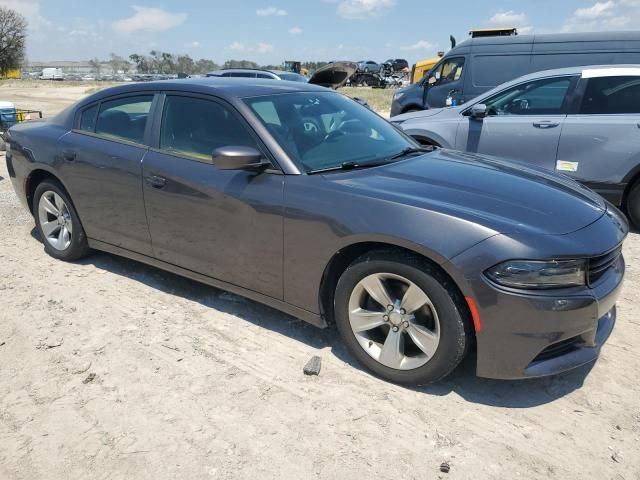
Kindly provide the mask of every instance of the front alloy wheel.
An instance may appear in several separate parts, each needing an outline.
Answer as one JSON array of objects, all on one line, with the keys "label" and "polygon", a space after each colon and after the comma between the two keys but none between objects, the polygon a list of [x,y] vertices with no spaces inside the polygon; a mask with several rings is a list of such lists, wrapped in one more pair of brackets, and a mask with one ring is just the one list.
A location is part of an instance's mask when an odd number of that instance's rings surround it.
[{"label": "front alloy wheel", "polygon": [[334,300],[334,318],[340,334],[350,352],[358,361],[375,374],[393,382],[407,384],[424,384],[434,382],[448,375],[465,356],[472,339],[470,314],[461,293],[451,280],[441,269],[422,257],[406,252],[383,250],[376,250],[368,253],[355,260],[338,279]]},{"label": "front alloy wheel", "polygon": [[427,363],[437,351],[440,337],[440,325],[436,310],[427,294],[413,282],[401,276],[389,273],[376,273],[363,278],[355,287],[349,300],[349,319],[350,325],[359,344],[373,359],[390,368],[405,370],[417,368]]}]

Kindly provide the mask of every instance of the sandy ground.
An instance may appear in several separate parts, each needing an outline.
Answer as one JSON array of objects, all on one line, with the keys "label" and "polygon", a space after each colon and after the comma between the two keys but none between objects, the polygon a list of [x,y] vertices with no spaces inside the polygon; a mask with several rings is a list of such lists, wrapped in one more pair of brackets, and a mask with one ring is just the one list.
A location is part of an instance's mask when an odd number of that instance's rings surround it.
[{"label": "sandy ground", "polygon": [[[65,264],[48,257],[34,234],[32,219],[19,205],[7,176],[4,158],[0,158],[0,447],[0,479],[220,479],[268,478],[493,479],[538,478],[640,480],[640,306],[640,234],[631,234],[624,247],[629,271],[619,304],[619,322],[596,365],[548,379],[513,382],[491,381],[474,377],[472,356],[447,380],[428,388],[406,389],[373,378],[354,364],[333,329],[319,330],[264,306],[138,263],[99,252],[76,264]],[[49,115],[83,93],[82,87],[25,89],[0,87],[0,99],[14,100],[19,106],[43,108]],[[320,377],[304,377],[302,367],[313,354],[323,357]],[[450,463],[450,473],[440,473],[442,462]]]}]

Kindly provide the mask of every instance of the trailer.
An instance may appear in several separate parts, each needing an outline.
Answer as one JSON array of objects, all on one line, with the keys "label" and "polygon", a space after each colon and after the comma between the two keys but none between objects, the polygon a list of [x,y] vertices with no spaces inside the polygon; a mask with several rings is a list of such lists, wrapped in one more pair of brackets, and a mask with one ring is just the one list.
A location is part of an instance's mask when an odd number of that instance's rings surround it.
[{"label": "trailer", "polygon": [[23,109],[16,108],[12,102],[4,101],[0,101],[0,151],[4,151],[6,148],[5,139],[5,135],[8,129],[14,125],[21,122],[34,120],[42,118],[42,112],[33,110]]}]

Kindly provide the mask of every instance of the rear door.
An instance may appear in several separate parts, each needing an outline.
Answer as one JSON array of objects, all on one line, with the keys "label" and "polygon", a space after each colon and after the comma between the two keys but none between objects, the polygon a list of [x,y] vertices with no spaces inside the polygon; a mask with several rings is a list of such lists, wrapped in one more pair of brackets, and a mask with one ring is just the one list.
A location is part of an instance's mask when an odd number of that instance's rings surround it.
[{"label": "rear door", "polygon": [[621,205],[625,184],[640,165],[640,76],[630,75],[613,76],[583,78],[579,87],[580,97],[575,112],[568,115],[563,128],[559,147],[556,167],[558,171],[570,176],[592,188],[616,205]]},{"label": "rear door", "polygon": [[85,232],[89,238],[147,255],[151,255],[151,246],[142,193],[142,179],[141,162],[147,151],[146,145],[150,130],[148,119],[154,98],[154,93],[138,93],[106,99],[88,106],[79,113],[74,129],[60,140],[60,157],[62,175],[82,221]]},{"label": "rear door", "polygon": [[155,120],[153,145],[143,162],[144,196],[155,257],[165,262],[276,298],[282,299],[283,223],[282,217],[284,177],[279,170],[273,169],[260,172],[239,170],[219,170],[211,164],[214,149],[225,146],[250,146],[268,154],[251,129],[232,106],[213,97],[168,93]]},{"label": "rear door", "polygon": [[474,119],[467,115],[463,117],[456,135],[456,148],[466,151],[493,155],[510,159],[523,161],[552,170],[554,169],[559,140],[571,93],[577,80],[573,77],[567,76],[535,80],[511,87],[483,101],[487,108],[487,116],[483,119]]}]

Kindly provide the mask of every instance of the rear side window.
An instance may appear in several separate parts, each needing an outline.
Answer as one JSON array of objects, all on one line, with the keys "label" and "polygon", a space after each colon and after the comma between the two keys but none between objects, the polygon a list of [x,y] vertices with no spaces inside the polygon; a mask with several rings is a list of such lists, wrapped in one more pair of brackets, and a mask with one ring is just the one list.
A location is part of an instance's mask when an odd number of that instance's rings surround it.
[{"label": "rear side window", "polygon": [[511,54],[513,55],[480,55],[474,56],[471,62],[473,85],[476,87],[484,87],[482,88],[494,87],[508,81],[523,75],[529,72],[529,65],[530,59],[529,55]]},{"label": "rear side window", "polygon": [[129,97],[103,102],[101,103],[100,112],[97,118],[95,133],[104,135],[137,143],[143,143],[145,127],[153,99],[153,95],[143,95],[141,96]]},{"label": "rear side window", "polygon": [[164,106],[161,129],[160,148],[169,152],[189,156],[199,160],[211,161],[213,151],[218,148],[226,146],[246,146],[255,148],[259,150],[259,146],[245,126],[231,110],[223,105],[213,101],[197,98],[178,96],[167,96]]},{"label": "rear side window", "polygon": [[580,114],[633,114],[640,113],[640,77],[634,76],[619,76],[617,77],[605,77],[588,79],[580,110]]},{"label": "rear side window", "polygon": [[100,105],[96,104],[84,110],[81,114],[79,128],[80,130],[90,132],[95,132],[95,124],[99,106]]}]

